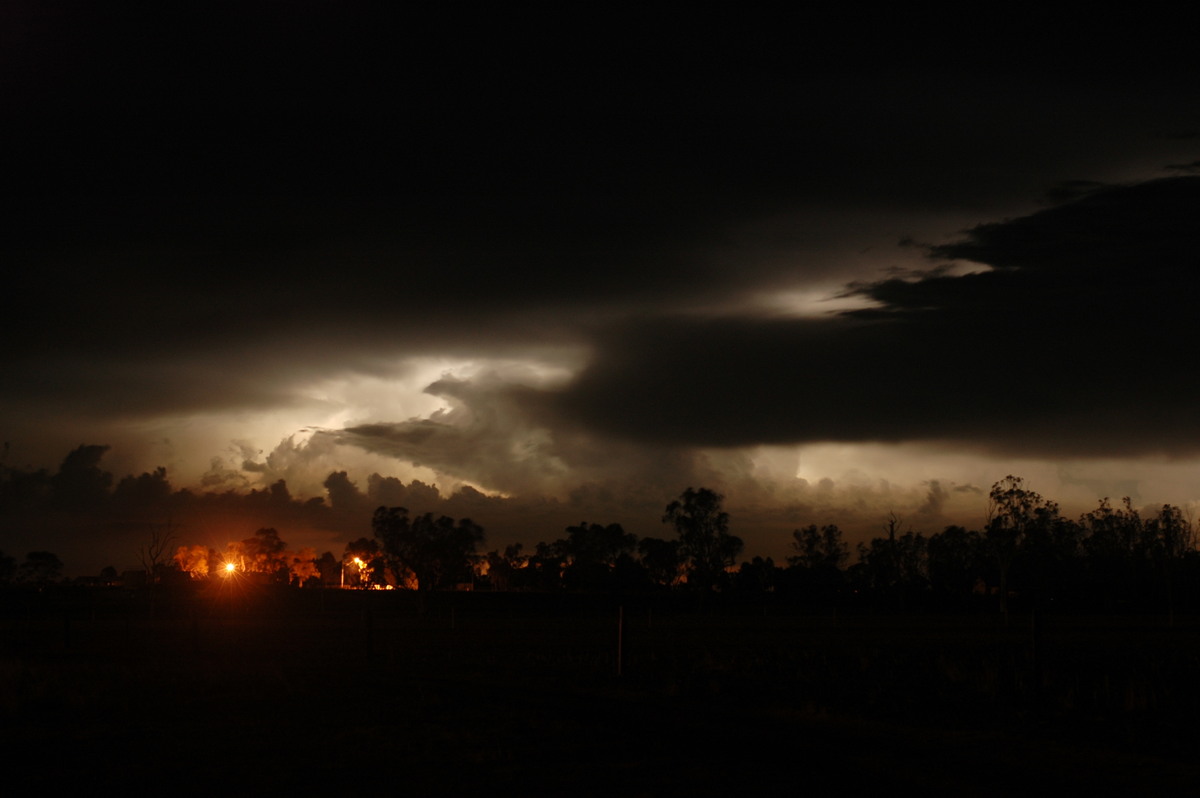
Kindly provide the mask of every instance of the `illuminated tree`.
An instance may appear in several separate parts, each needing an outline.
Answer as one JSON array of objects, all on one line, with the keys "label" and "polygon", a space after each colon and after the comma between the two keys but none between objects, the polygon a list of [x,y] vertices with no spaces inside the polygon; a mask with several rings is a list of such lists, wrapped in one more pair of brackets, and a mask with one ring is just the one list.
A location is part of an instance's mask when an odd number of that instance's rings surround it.
[{"label": "illuminated tree", "polygon": [[206,579],[214,567],[210,562],[210,550],[205,545],[195,545],[191,546],[179,546],[176,550],[174,558],[180,570],[188,574],[194,579]]},{"label": "illuminated tree", "polygon": [[280,539],[279,534],[274,528],[260,528],[252,537],[228,543],[224,559],[225,563],[234,565],[236,570],[248,573],[265,574],[272,581],[287,582],[289,573],[289,563],[286,543]]},{"label": "illuminated tree", "polygon": [[366,588],[371,585],[385,585],[387,581],[385,577],[386,566],[379,541],[364,536],[347,544],[344,551],[341,563],[342,584]]},{"label": "illuminated tree", "polygon": [[247,572],[275,575],[286,574],[288,567],[286,542],[280,539],[278,531],[273,528],[261,528],[251,537],[241,541],[241,553],[244,560],[244,567]]},{"label": "illuminated tree", "polygon": [[707,488],[693,489],[689,487],[678,499],[667,506],[662,521],[673,525],[679,535],[680,551],[688,564],[688,584],[701,589],[714,589],[724,580],[726,570],[734,564],[743,547],[742,539],[728,533],[729,515],[722,510],[723,496]]},{"label": "illuminated tree", "polygon": [[289,574],[292,582],[298,586],[302,586],[311,579],[319,579],[320,571],[317,565],[317,556],[314,548],[304,547],[296,552],[289,552],[287,556],[288,562]]}]

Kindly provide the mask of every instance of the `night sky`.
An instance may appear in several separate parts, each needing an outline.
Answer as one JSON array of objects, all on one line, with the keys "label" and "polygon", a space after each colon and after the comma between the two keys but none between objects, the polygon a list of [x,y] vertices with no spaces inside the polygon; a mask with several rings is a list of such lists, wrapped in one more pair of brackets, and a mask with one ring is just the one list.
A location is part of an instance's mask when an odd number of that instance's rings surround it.
[{"label": "night sky", "polygon": [[[190,514],[188,503],[126,510],[129,518],[172,517],[186,536],[218,547],[269,523],[287,540],[333,550],[369,530],[370,510],[380,502],[471,517],[489,531],[488,547],[560,538],[565,524],[618,522],[639,535],[667,536],[661,509],[689,485],[720,489],[748,554],[786,556],[790,530],[811,523],[839,523],[857,539],[878,533],[891,510],[928,535],[949,523],[981,524],[987,487],[1011,472],[1074,514],[1128,494],[1136,506],[1200,503],[1200,384],[1193,349],[1200,260],[1200,98],[1187,27],[1127,18],[1098,25],[1055,15],[944,20],[881,16],[779,18],[506,14],[378,15],[360,4],[261,4],[121,16],[62,4],[11,3],[0,14],[5,282],[0,423],[6,469],[54,471],[80,443],[108,447],[98,464],[119,479],[165,466],[172,488],[226,495],[220,513]],[[130,563],[136,530],[111,513],[93,527],[62,520],[7,522],[5,553],[51,548],[75,571]],[[286,480],[287,493],[273,509],[241,513],[236,497]],[[337,512],[317,520],[310,498]]]}]

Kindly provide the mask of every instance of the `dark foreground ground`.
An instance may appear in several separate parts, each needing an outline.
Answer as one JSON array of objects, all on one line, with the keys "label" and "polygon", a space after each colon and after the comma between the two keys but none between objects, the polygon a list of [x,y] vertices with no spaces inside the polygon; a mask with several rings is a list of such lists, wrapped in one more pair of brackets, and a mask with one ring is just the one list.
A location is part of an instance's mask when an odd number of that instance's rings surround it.
[{"label": "dark foreground ground", "polygon": [[1017,618],[1006,628],[993,616],[928,617],[785,614],[769,608],[697,608],[646,600],[625,600],[618,676],[618,602],[610,598],[438,594],[420,611],[410,595],[331,591],[273,592],[261,589],[150,598],[116,591],[66,595],[6,594],[0,607],[0,737],[7,796],[59,792],[78,781],[84,793],[115,788],[125,794],[197,795],[308,794],[633,796],[821,792],[935,791],[951,795],[1197,793],[1200,787],[1200,630],[1195,619],[1117,618]]}]

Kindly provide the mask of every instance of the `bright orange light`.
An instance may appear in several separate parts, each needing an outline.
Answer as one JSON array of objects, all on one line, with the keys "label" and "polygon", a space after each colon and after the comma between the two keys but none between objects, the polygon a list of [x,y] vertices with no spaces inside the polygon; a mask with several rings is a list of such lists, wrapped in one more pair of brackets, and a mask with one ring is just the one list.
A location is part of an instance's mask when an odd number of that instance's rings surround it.
[{"label": "bright orange light", "polygon": [[226,563],[224,570],[228,573],[233,573],[236,569],[235,563]]}]

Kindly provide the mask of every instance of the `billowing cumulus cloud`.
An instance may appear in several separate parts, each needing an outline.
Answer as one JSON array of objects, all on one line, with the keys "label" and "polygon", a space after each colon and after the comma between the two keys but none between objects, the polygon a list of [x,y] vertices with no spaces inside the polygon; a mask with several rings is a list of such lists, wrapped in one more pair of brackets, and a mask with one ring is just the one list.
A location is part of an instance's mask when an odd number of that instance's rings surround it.
[{"label": "billowing cumulus cloud", "polygon": [[448,401],[448,407],[424,417],[400,421],[351,425],[342,430],[319,433],[333,441],[428,468],[451,479],[467,482],[506,494],[564,496],[579,485],[620,482],[630,485],[649,482],[659,487],[695,476],[694,457],[686,451],[609,440],[559,422],[549,405],[555,394],[552,389],[509,380],[496,373],[484,373],[470,380],[446,376],[430,385],[427,391]]}]

